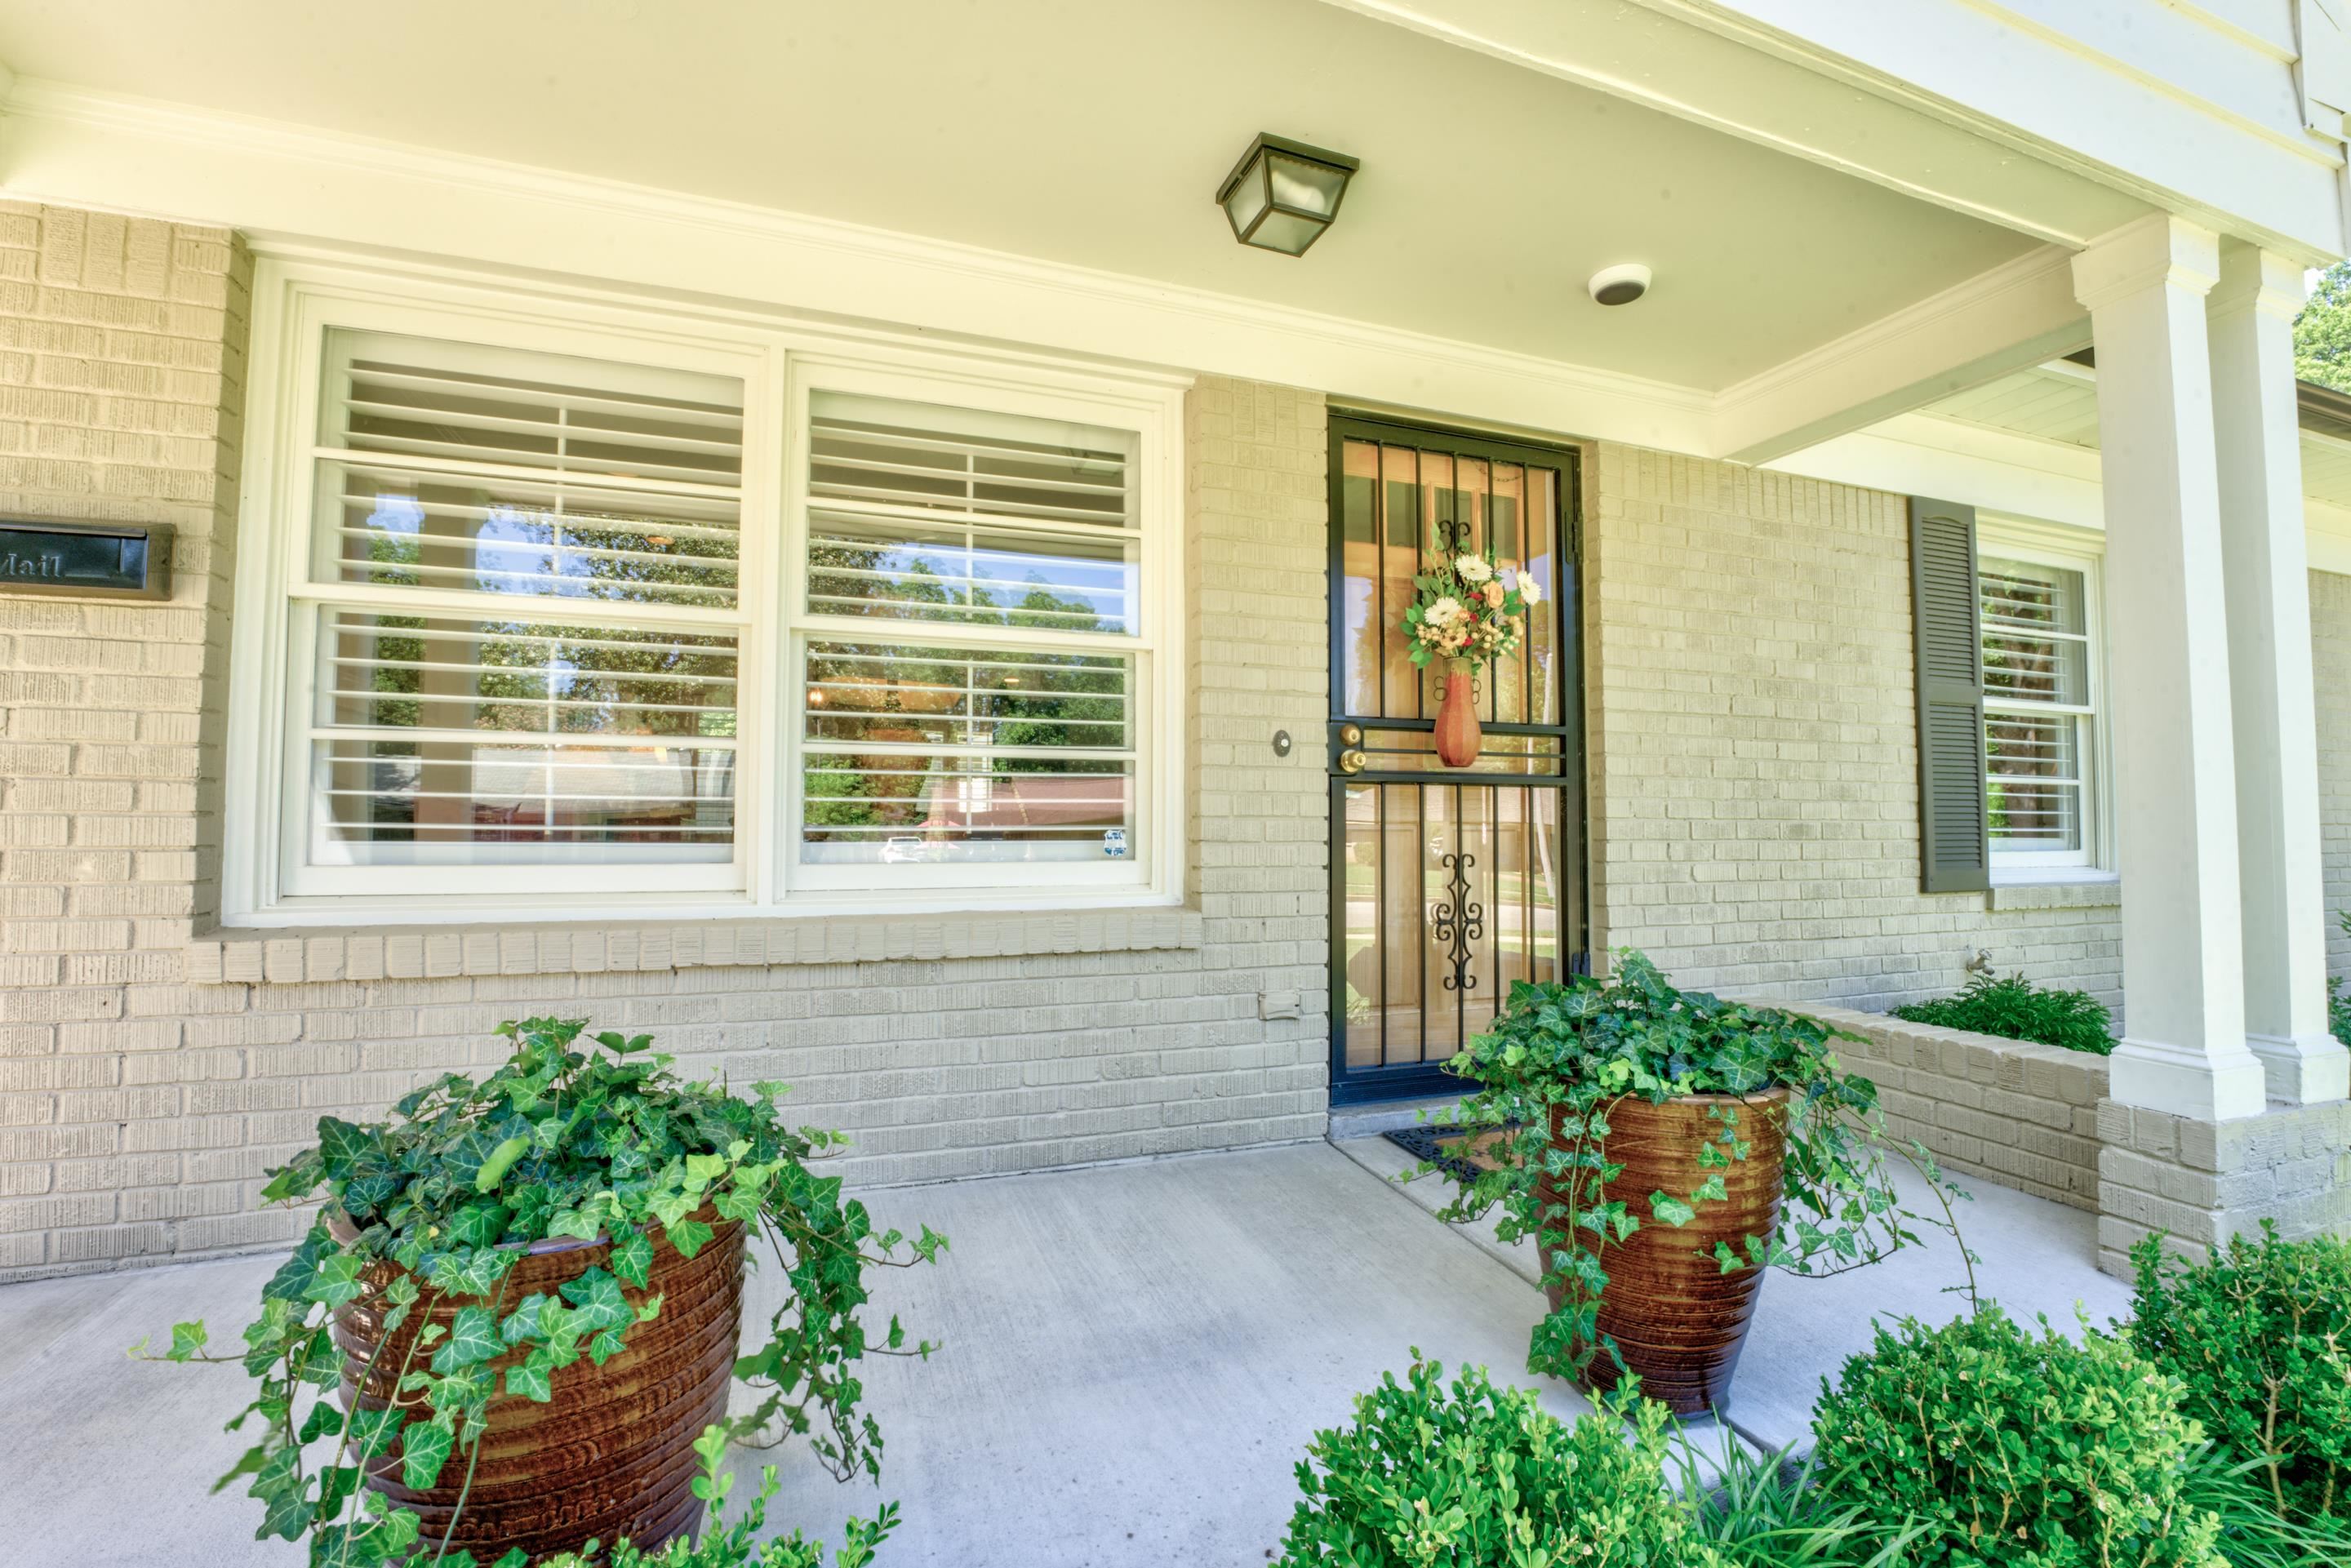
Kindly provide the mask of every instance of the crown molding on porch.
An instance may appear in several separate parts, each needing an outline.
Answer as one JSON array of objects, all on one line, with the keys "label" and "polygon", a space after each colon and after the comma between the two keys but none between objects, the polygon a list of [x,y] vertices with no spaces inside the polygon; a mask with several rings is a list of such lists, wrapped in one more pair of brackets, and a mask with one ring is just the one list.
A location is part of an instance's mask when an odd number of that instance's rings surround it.
[{"label": "crown molding on porch", "polygon": [[795,315],[835,317],[1112,361],[1171,366],[1306,387],[1387,404],[1707,455],[1713,396],[1705,391],[1364,321],[826,218],[28,78],[17,79],[1,109],[0,194],[196,222],[403,258],[455,258],[472,267],[621,283],[651,292],[753,302]]},{"label": "crown molding on porch", "polygon": [[1736,461],[1762,464],[2082,348],[2092,341],[2088,315],[2074,297],[2070,249],[2053,245],[2037,248],[1723,390],[1715,399],[1713,444],[1719,453]]}]

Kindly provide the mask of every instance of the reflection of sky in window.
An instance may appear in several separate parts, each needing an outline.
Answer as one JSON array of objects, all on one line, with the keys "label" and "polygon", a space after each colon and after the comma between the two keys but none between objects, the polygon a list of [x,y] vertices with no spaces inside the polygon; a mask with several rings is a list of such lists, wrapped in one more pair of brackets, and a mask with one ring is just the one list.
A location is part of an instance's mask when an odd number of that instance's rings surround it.
[{"label": "reflection of sky in window", "polygon": [[421,531],[424,515],[421,504],[413,497],[380,494],[375,498],[375,507],[369,518],[371,528],[389,532],[414,534]]},{"label": "reflection of sky in window", "polygon": [[491,507],[475,535],[475,563],[482,588],[493,591],[511,591],[530,594],[582,592],[580,585],[569,583],[549,584],[535,580],[558,576],[560,565],[551,549],[553,535],[551,520],[543,514],[525,512],[510,507]]}]

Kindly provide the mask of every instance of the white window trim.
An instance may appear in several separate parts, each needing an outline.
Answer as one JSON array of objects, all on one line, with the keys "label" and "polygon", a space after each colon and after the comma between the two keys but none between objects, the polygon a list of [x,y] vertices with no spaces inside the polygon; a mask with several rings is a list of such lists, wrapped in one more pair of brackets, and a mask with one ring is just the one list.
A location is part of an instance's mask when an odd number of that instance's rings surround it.
[{"label": "white window trim", "polygon": [[[264,255],[256,268],[245,472],[231,637],[221,919],[228,927],[576,921],[1168,906],[1184,899],[1182,446],[1184,376],[1078,365],[1024,351],[915,347],[883,330],[772,319],[757,311],[655,307],[487,276],[357,267]],[[658,606],[627,606],[628,620],[736,629],[738,643],[738,784],[735,854],[730,862],[630,869],[622,892],[611,866],[533,866],[531,892],[515,893],[511,867],[370,868],[368,890],[309,871],[299,894],[286,890],[303,852],[301,811],[287,788],[308,687],[293,660],[308,661],[310,505],[321,345],[338,325],[713,372],[740,379],[746,391],[741,596],[734,611],[673,619]],[[841,618],[799,614],[806,396],[814,384],[1122,426],[1137,432],[1143,624],[1134,637],[1104,633],[1089,639],[1137,656],[1136,827],[1127,863],[888,870],[981,872],[977,876],[893,875],[810,876],[796,862],[800,647],[809,632],[844,629]],[[416,609],[438,602],[419,591],[319,583],[325,597]]]},{"label": "white window trim", "polygon": [[[2104,607],[2102,534],[2037,520],[1979,512],[1977,549],[1979,558],[1999,557],[2083,573],[2087,658],[2089,743],[2082,748],[2084,844],[2078,851],[2001,851],[1995,844],[1990,851],[1991,876],[1994,883],[2032,883],[2111,876],[2115,865],[2111,710]],[[1986,692],[1987,715],[2007,706]],[[2046,712],[2050,705],[2017,704],[2018,711]]]}]

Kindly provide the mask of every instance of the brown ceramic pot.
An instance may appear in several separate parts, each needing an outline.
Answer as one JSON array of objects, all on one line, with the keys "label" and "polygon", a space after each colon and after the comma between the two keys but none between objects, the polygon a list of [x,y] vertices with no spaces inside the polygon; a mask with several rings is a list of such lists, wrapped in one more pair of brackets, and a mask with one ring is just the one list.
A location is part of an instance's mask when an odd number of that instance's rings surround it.
[{"label": "brown ceramic pot", "polygon": [[[730,1221],[690,1260],[657,1234],[647,1290],[622,1289],[632,1304],[656,1293],[664,1299],[658,1317],[630,1328],[625,1349],[599,1367],[586,1356],[553,1375],[553,1401],[544,1404],[502,1394],[493,1396],[470,1489],[451,1542],[486,1564],[517,1545],[536,1558],[625,1536],[648,1549],[693,1530],[704,1506],[689,1489],[700,1463],[691,1446],[705,1427],[726,1414],[737,1343],[747,1228]],[[336,1313],[335,1336],[344,1354],[343,1404],[381,1407],[390,1399],[414,1335],[427,1321],[448,1325],[464,1301],[446,1300],[413,1314],[392,1336],[364,1390],[359,1385],[376,1347],[384,1306],[381,1292],[397,1271],[388,1264],[362,1277],[369,1290]],[[609,1267],[610,1245],[564,1239],[532,1244],[508,1274],[502,1312],[535,1292],[553,1293],[591,1267]],[[397,1450],[370,1465],[369,1487],[422,1517],[425,1542],[436,1549],[466,1482],[467,1453],[454,1452],[436,1487],[419,1492],[402,1485]],[[490,1364],[501,1369],[522,1357],[518,1351]],[[329,1224],[349,1235],[338,1214]]]},{"label": "brown ceramic pot", "polygon": [[[1643,1222],[1638,1231],[1601,1253],[1608,1281],[1598,1316],[1599,1331],[1614,1341],[1645,1395],[1686,1416],[1723,1410],[1764,1270],[1752,1265],[1725,1274],[1711,1254],[1719,1239],[1745,1259],[1745,1237],[1772,1232],[1783,1192],[1787,1089],[1778,1088],[1753,1096],[1691,1095],[1656,1104],[1632,1096],[1608,1107],[1607,1158],[1624,1167],[1604,1192]],[[1697,1155],[1721,1129],[1708,1109],[1738,1106],[1737,1134],[1750,1145],[1750,1157],[1720,1170],[1729,1201],[1701,1204],[1696,1219],[1678,1230],[1652,1218],[1649,1198],[1656,1191],[1685,1197],[1705,1178]],[[1592,1364],[1591,1381],[1599,1389],[1614,1388],[1621,1375],[1604,1351]],[[1553,1108],[1553,1143],[1563,1109]]]},{"label": "brown ceramic pot", "polygon": [[1435,727],[1435,747],[1439,761],[1447,768],[1459,768],[1469,767],[1478,759],[1482,745],[1482,727],[1478,715],[1471,674],[1464,666],[1447,672]]}]

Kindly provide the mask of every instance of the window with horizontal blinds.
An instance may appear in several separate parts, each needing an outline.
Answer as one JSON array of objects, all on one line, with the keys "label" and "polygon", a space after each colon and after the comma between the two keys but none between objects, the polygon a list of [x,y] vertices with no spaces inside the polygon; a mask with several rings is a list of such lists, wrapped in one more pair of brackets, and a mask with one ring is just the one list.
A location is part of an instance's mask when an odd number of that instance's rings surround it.
[{"label": "window with horizontal blinds", "polygon": [[735,858],[744,408],[741,382],[716,375],[392,334],[336,329],[322,342],[308,585],[299,593],[315,647],[308,705],[304,863],[318,867],[725,866]]},{"label": "window with horizontal blinds", "polygon": [[703,914],[847,908],[1043,907],[1175,901],[1186,863],[1171,799],[1182,768],[1181,675],[1164,642],[1182,622],[1176,551],[1183,390],[1167,378],[1070,365],[1033,368],[786,324],[734,322],[611,301],[556,310],[536,297],[465,291],[274,261],[256,296],[286,350],[256,364],[252,393],[256,517],[239,559],[222,891],[224,914],[265,924],[458,918],[624,917],[640,904]]},{"label": "window with horizontal blinds", "polygon": [[1141,535],[1134,482],[1133,432],[819,390],[811,394],[809,425],[808,610],[812,612],[1062,632],[1135,632]]},{"label": "window with horizontal blinds", "polygon": [[2096,715],[2089,571],[2085,566],[2026,556],[2022,545],[1987,527],[1979,574],[1990,847],[1995,864],[2053,865],[2088,863],[2093,847],[2091,767],[2095,752]]},{"label": "window with horizontal blinds", "polygon": [[820,388],[809,395],[805,612],[811,618],[799,686],[799,865],[819,873],[861,865],[902,881],[927,866],[953,878],[1008,865],[1097,868],[1090,875],[1139,876],[1139,740],[1142,536],[1134,431]]}]

